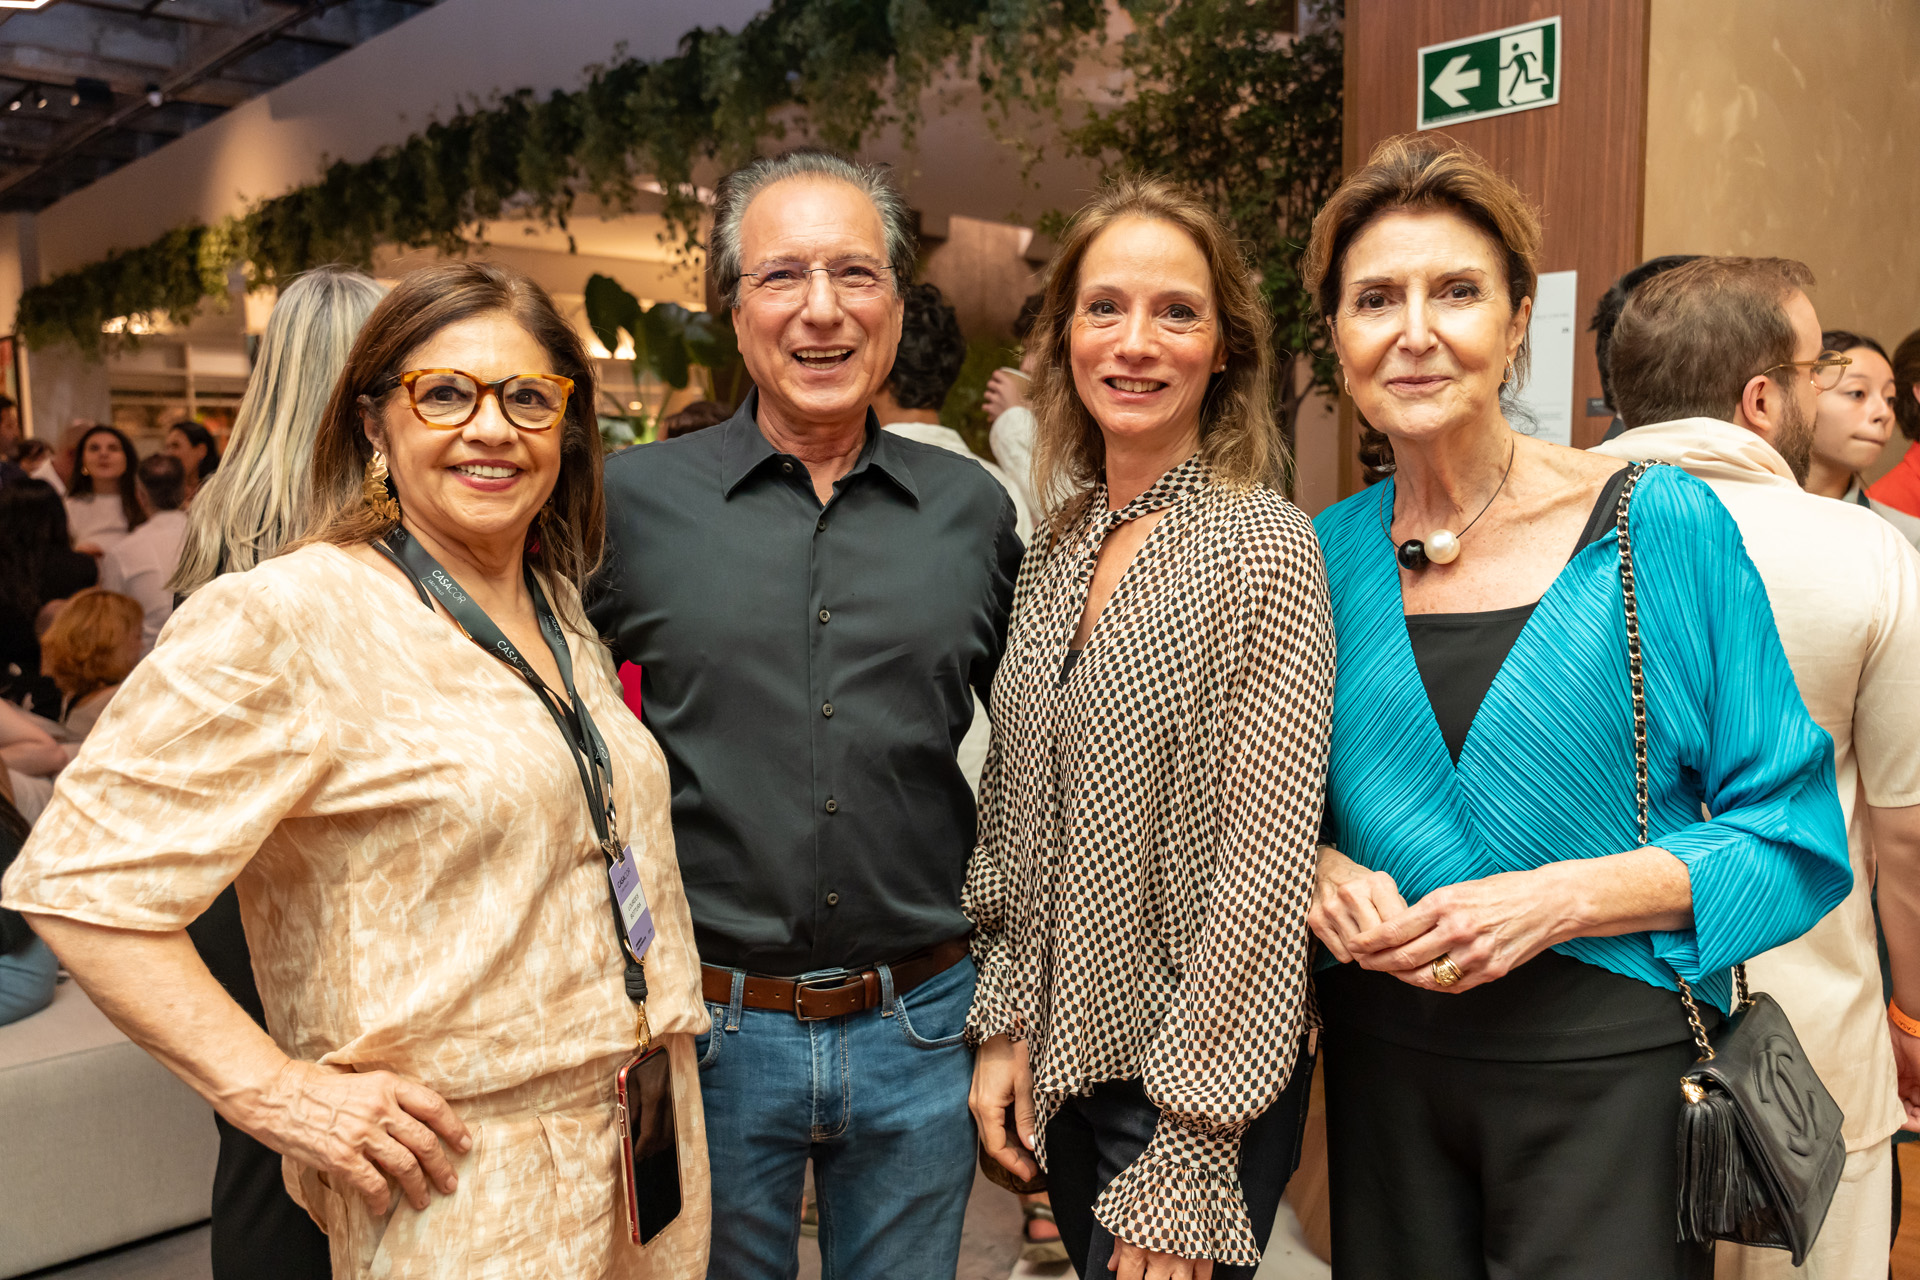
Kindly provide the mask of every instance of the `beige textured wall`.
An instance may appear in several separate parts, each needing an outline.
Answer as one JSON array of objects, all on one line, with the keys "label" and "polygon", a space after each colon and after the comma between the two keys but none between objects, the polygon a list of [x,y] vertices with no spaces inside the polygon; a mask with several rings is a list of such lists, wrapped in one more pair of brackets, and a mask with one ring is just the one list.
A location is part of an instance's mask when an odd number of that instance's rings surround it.
[{"label": "beige textured wall", "polygon": [[1813,296],[1823,324],[1867,333],[1890,347],[1920,326],[1920,4],[1913,0],[1847,0],[1846,4],[1811,6],[1803,0],[1654,0],[1651,13],[1644,251],[1647,257],[1679,251],[1795,257],[1809,264],[1820,282]]}]

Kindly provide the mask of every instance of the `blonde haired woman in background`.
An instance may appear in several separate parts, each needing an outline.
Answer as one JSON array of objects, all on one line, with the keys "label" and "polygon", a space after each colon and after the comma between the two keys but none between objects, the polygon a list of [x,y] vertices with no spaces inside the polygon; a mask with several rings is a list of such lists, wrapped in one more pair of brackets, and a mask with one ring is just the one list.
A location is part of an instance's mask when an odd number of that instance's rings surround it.
[{"label": "blonde haired woman in background", "polygon": [[171,587],[185,596],[224,572],[243,571],[274,555],[305,532],[313,509],[312,465],[315,434],[328,399],[359,330],[387,289],[358,271],[322,267],[297,277],[282,292],[274,307],[219,468],[204,479],[190,510],[189,531]]},{"label": "blonde haired woman in background", "polygon": [[[300,275],[282,291],[273,309],[220,467],[207,476],[189,511],[188,530],[171,588],[185,596],[223,573],[242,572],[275,555],[306,531],[315,508],[312,475],[315,438],[324,409],[357,334],[387,289],[359,271],[323,268]],[[269,1272],[286,1280],[324,1280],[330,1273],[327,1238],[284,1189],[281,1155],[218,1116],[220,1151],[213,1193],[211,1254],[213,1280],[244,1280]],[[234,887],[229,884],[187,932],[210,971],[257,1024],[266,1026]]]}]

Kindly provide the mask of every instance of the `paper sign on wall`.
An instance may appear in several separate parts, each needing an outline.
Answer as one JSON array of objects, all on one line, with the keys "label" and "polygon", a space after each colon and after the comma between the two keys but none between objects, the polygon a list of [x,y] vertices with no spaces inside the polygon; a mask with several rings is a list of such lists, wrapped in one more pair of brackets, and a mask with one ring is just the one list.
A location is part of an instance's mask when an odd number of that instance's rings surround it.
[{"label": "paper sign on wall", "polygon": [[[1574,411],[1575,341],[1577,324],[1577,271],[1564,271],[1539,274],[1529,329],[1531,372],[1516,399],[1536,417],[1535,439],[1571,446]],[[1525,424],[1516,422],[1515,426],[1526,431]]]}]

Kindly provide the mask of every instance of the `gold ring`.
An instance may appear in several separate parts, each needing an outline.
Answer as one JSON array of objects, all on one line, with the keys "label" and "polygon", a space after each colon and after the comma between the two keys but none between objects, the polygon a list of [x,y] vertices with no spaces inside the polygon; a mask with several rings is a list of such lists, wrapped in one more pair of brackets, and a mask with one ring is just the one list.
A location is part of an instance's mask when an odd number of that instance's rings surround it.
[{"label": "gold ring", "polygon": [[1448,987],[1458,982],[1463,975],[1462,971],[1449,955],[1444,954],[1431,963],[1431,971],[1434,982],[1440,987]]}]

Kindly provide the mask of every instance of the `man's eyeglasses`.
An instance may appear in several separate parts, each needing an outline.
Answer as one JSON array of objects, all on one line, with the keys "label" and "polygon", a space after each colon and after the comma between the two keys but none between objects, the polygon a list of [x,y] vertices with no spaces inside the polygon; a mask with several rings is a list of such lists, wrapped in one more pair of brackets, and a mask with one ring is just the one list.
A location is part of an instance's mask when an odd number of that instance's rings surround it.
[{"label": "man's eyeglasses", "polygon": [[427,426],[449,430],[462,428],[476,416],[488,395],[496,398],[507,421],[520,430],[538,432],[549,430],[563,418],[574,383],[570,378],[545,374],[516,374],[490,383],[460,370],[437,368],[403,372],[395,381],[407,391],[412,412]]},{"label": "man's eyeglasses", "polygon": [[758,270],[742,273],[742,278],[753,281],[754,292],[778,299],[798,298],[803,295],[813,274],[824,273],[836,294],[843,300],[856,301],[877,297],[888,286],[887,274],[894,268],[865,260],[848,260],[814,268],[800,262],[773,262],[762,264]]},{"label": "man's eyeglasses", "polygon": [[1820,357],[1809,361],[1794,361],[1782,362],[1762,371],[1760,376],[1771,376],[1776,370],[1790,368],[1806,368],[1815,390],[1824,392],[1838,385],[1846,369],[1852,362],[1850,357],[1824,352]]}]

